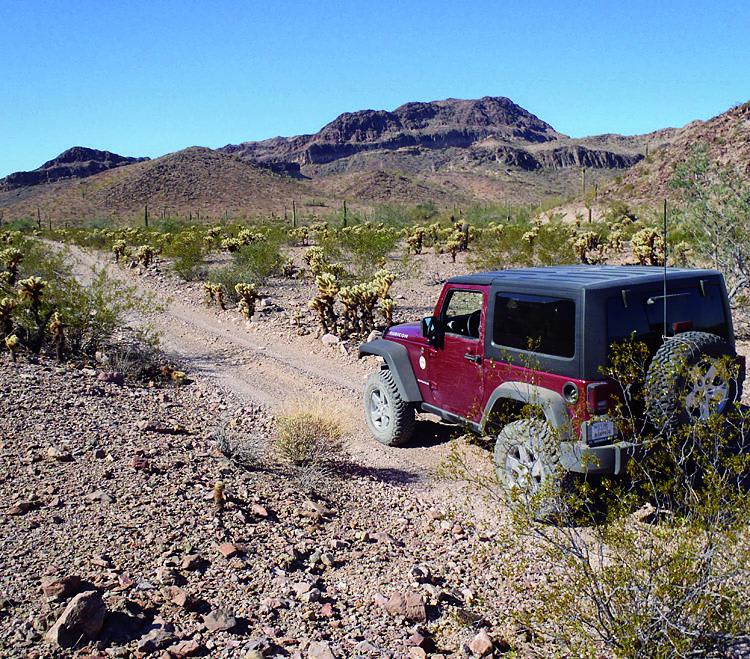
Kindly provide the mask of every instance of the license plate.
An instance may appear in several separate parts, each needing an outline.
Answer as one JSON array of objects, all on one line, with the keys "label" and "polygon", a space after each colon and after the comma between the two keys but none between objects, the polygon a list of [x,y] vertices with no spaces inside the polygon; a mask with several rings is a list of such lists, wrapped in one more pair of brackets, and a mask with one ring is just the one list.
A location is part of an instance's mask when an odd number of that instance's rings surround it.
[{"label": "license plate", "polygon": [[615,427],[613,421],[594,421],[589,423],[588,428],[588,435],[589,441],[594,442],[611,437],[615,435]]}]

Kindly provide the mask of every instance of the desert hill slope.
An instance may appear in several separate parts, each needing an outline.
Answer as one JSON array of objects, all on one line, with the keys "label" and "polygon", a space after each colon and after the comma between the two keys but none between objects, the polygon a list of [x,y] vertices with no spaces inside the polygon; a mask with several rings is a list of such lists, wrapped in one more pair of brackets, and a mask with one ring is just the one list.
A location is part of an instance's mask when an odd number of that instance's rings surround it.
[{"label": "desert hill slope", "polygon": [[432,201],[440,205],[486,203],[534,203],[552,196],[573,199],[580,196],[582,169],[588,186],[596,183],[605,194],[649,200],[663,194],[674,163],[685,157],[694,143],[707,142],[717,159],[741,164],[750,162],[749,106],[740,106],[710,120],[635,136],[607,134],[582,138],[568,137],[505,97],[486,97],[475,100],[446,99],[441,101],[408,103],[393,110],[366,110],[342,114],[314,134],[227,145],[216,150],[194,146],[150,161],[79,147],[71,149],[32,172],[19,172],[0,180],[0,212],[5,219],[34,216],[38,212],[59,222],[106,217],[133,219],[148,204],[153,214],[217,217],[225,215],[283,214],[295,200],[298,207],[312,206],[318,215],[340,207],[342,200],[366,208],[383,202],[410,203]]},{"label": "desert hill slope", "polygon": [[26,187],[45,183],[49,183],[64,179],[83,178],[114,168],[146,160],[148,158],[141,158],[125,157],[111,152],[77,146],[68,149],[56,157],[46,162],[35,170],[16,172],[0,180],[0,191]]},{"label": "desert hill slope", "polygon": [[[623,174],[621,180],[612,184],[604,195],[611,197],[622,197],[638,202],[649,202],[670,195],[669,182],[673,174],[675,165],[688,159],[696,146],[706,148],[711,159],[720,163],[731,165],[745,172],[750,172],[750,103],[744,103],[706,121],[694,121],[681,128],[671,130],[667,139],[658,143],[656,148],[651,149],[648,157]],[[658,142],[659,134],[652,134],[657,136],[654,141]]]},{"label": "desert hill slope", "polygon": [[87,178],[69,180],[0,193],[0,208],[7,218],[35,216],[37,207],[45,218],[51,217],[57,222],[91,218],[128,219],[143,213],[146,203],[152,215],[198,215],[216,217],[226,214],[233,216],[281,210],[295,198],[299,199],[309,193],[306,183],[278,175],[228,154],[201,147],[192,147],[155,159],[115,168]]}]

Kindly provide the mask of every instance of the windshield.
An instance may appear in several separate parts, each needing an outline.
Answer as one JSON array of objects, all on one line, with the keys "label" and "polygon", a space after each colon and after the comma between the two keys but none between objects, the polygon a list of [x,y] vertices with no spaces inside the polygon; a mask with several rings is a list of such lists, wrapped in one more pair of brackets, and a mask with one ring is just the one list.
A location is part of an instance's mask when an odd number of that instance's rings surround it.
[{"label": "windshield", "polygon": [[608,345],[630,337],[633,332],[654,351],[661,344],[664,331],[664,302],[667,306],[667,336],[690,330],[707,332],[729,339],[722,287],[717,282],[705,282],[702,288],[697,282],[692,285],[669,286],[666,299],[661,288],[645,291],[630,291],[611,297],[607,301]]}]

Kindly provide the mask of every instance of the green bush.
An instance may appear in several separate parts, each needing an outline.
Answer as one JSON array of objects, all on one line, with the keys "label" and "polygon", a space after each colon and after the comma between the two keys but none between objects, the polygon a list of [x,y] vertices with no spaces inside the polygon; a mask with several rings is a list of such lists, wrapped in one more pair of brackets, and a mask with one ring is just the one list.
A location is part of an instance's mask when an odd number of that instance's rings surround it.
[{"label": "green bush", "polygon": [[[623,402],[609,415],[636,445],[638,459],[629,461],[627,477],[569,479],[567,488],[554,487],[526,497],[510,496],[512,514],[503,516],[494,553],[508,558],[502,568],[504,583],[517,587],[516,605],[510,613],[509,627],[522,626],[535,640],[534,654],[549,656],[601,657],[656,657],[719,656],[738,637],[747,633],[750,617],[746,604],[750,589],[750,498],[746,481],[750,466],[747,438],[750,430],[750,414],[741,407],[681,426],[646,417],[643,384],[651,357],[647,347],[636,340],[612,346],[609,366],[602,374],[620,387]],[[445,472],[463,480],[471,481],[504,508],[509,496],[455,444]],[[677,363],[675,376],[688,377],[690,366]],[[737,364],[727,363],[726,377],[737,377]]]}]

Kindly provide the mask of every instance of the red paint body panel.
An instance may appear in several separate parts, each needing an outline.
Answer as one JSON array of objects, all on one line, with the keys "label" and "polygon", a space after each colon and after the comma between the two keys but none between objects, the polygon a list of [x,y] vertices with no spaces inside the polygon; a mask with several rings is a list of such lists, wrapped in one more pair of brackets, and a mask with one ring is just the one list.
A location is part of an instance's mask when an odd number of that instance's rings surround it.
[{"label": "red paint body panel", "polygon": [[[456,290],[481,291],[484,295],[479,340],[452,334],[446,334],[443,346],[439,348],[433,346],[422,336],[420,323],[410,323],[391,327],[383,338],[405,345],[424,402],[457,415],[475,423],[480,423],[488,401],[494,390],[506,381],[531,383],[562,395],[564,385],[569,382],[575,383],[579,391],[578,403],[567,406],[575,433],[579,431],[581,423],[591,418],[586,402],[586,385],[594,381],[580,380],[535,370],[484,357],[484,335],[487,322],[486,314],[489,286],[448,284],[444,288],[436,305],[434,315],[440,317],[449,291]],[[467,355],[481,357],[480,364],[467,359]]]}]

